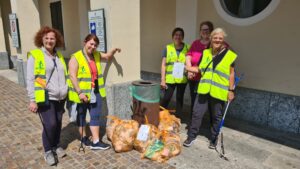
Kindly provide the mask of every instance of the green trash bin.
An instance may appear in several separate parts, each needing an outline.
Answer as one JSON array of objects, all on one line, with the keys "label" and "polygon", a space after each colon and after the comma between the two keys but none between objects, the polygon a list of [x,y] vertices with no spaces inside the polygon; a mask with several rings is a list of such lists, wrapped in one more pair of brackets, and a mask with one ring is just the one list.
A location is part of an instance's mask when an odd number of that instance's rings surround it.
[{"label": "green trash bin", "polygon": [[133,100],[131,101],[133,102],[132,107],[133,112],[132,119],[136,120],[139,124],[143,124],[147,123],[145,117],[147,117],[149,125],[150,124],[154,124],[152,125],[158,126],[159,122],[159,115],[160,107],[159,109],[160,93],[160,86],[158,83],[150,81],[145,81],[141,80],[143,81],[136,81],[132,82],[132,86],[130,87]]}]

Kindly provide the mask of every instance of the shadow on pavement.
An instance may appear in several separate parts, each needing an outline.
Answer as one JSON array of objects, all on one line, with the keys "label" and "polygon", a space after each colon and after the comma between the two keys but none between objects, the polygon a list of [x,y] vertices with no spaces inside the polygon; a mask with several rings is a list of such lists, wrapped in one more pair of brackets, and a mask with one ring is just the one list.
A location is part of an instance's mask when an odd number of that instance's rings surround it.
[{"label": "shadow on pavement", "polygon": [[78,127],[77,127],[76,123],[68,123],[67,126],[63,127],[61,133],[61,138],[60,143],[62,148],[65,149],[67,148],[70,143],[77,139],[80,140],[80,136],[78,131]]},{"label": "shadow on pavement", "polygon": [[[270,141],[283,145],[300,150],[300,135],[298,134],[280,131],[272,128],[269,128],[265,126],[253,124],[253,123],[230,117],[230,112],[227,113],[229,113],[225,120],[225,124],[224,122],[225,127],[235,130],[243,132],[251,135],[257,137]],[[206,113],[203,118],[199,133],[197,134],[205,137],[210,140],[210,122],[209,115],[210,114]],[[184,114],[179,115],[175,115],[180,118],[182,124],[189,124],[190,120],[190,113],[191,113],[188,105],[185,105],[183,109]],[[169,105],[169,109],[173,109],[175,107],[175,103],[171,102]],[[226,131],[224,134],[226,135]],[[186,132],[187,134],[187,129]]]}]

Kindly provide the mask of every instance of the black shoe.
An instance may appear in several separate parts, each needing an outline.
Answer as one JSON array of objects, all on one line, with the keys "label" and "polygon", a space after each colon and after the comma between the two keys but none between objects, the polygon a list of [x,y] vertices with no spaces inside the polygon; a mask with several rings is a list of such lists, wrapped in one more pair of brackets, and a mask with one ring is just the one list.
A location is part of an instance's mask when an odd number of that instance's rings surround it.
[{"label": "black shoe", "polygon": [[90,147],[92,144],[92,143],[88,137],[86,136],[84,136],[81,141],[86,147]]},{"label": "black shoe", "polygon": [[193,138],[189,137],[184,141],[183,145],[186,147],[190,147],[192,145],[196,138]]},{"label": "black shoe", "polygon": [[92,150],[106,150],[112,147],[110,145],[100,141],[100,142],[95,143],[95,145],[93,142],[90,148]]},{"label": "black shoe", "polygon": [[216,149],[218,141],[218,138],[211,140],[209,146],[210,149]]}]

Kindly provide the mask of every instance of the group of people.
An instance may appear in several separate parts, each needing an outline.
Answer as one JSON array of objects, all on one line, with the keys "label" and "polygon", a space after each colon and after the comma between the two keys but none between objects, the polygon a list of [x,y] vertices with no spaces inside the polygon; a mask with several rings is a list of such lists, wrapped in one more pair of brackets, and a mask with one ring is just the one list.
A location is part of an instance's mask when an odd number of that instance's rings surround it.
[{"label": "group of people", "polygon": [[[182,114],[185,89],[187,84],[189,84],[191,101],[191,117],[187,127],[188,131],[187,138],[182,145],[190,147],[196,138],[200,128],[204,114],[209,111],[210,121],[210,127],[211,135],[209,148],[215,148],[217,144],[220,125],[222,119],[225,103],[234,99],[234,64],[237,57],[237,54],[231,50],[229,46],[224,40],[227,35],[222,28],[213,29],[213,24],[209,21],[205,21],[200,24],[200,38],[196,40],[192,43],[191,47],[183,41],[184,37],[184,32],[182,28],[175,28],[172,33],[172,43],[167,45],[163,52],[161,68],[161,88],[165,90],[164,95],[160,103],[163,107],[167,108],[175,89],[176,89],[176,114],[178,115]],[[184,74],[181,78],[175,77],[173,71],[175,71],[174,65],[177,63],[185,64],[185,70]]]},{"label": "group of people", "polygon": [[[110,148],[110,145],[101,141],[99,134],[100,118],[102,106],[102,98],[106,96],[104,83],[104,79],[102,74],[100,60],[113,58],[115,53],[121,51],[120,48],[114,48],[107,53],[103,53],[96,50],[99,44],[99,40],[95,34],[88,34],[83,43],[83,48],[72,54],[68,65],[68,69],[62,53],[57,49],[65,46],[62,35],[55,29],[46,26],[41,28],[35,35],[34,42],[37,48],[28,52],[27,71],[27,88],[30,101],[29,106],[29,110],[35,113],[38,113],[43,125],[42,141],[45,153],[44,154],[45,161],[50,165],[54,165],[58,162],[57,157],[62,157],[67,156],[60,144],[60,136],[65,103],[67,99],[77,105],[76,109],[77,113],[77,123],[79,132],[81,136],[81,141],[85,146],[89,146],[93,150],[105,150]],[[237,56],[233,51],[229,49],[229,45],[224,41],[226,34],[222,28],[214,29],[211,22],[207,21],[200,24],[200,38],[194,41],[191,46],[183,42],[184,36],[184,30],[181,28],[175,28],[172,33],[173,42],[167,45],[163,52],[161,68],[161,87],[166,91],[160,103],[166,109],[176,88],[176,114],[182,113],[183,102],[186,85],[189,84],[191,100],[191,116],[190,123],[188,127],[188,136],[183,145],[188,147],[191,146],[199,131],[204,113],[209,111],[211,122],[211,137],[210,147],[215,147],[217,143],[218,133],[218,128],[220,124],[223,112],[222,112],[225,102],[234,98],[234,63]],[[174,77],[173,70],[175,63],[181,63],[185,64],[185,73],[182,78]],[[86,115],[88,109],[90,116],[90,128],[93,139],[88,138],[83,128],[86,126]]]},{"label": "group of people", "polygon": [[[67,156],[60,144],[60,136],[62,125],[62,117],[65,110],[65,103],[67,98],[72,102],[77,104],[77,123],[81,137],[81,142],[93,150],[102,150],[109,149],[110,145],[105,143],[100,140],[99,134],[100,118],[102,102],[102,97],[106,96],[103,76],[101,70],[100,59],[111,59],[116,52],[120,52],[120,48],[115,48],[106,53],[102,53],[96,50],[99,44],[99,40],[96,35],[92,34],[87,35],[83,43],[83,48],[72,54],[67,68],[64,58],[58,48],[64,47],[64,41],[60,32],[55,29],[48,27],[43,27],[35,34],[34,43],[37,48],[28,52],[27,71],[27,88],[30,101],[29,106],[29,110],[35,113],[38,113],[43,125],[42,141],[45,153],[44,156],[46,162],[50,165],[55,165],[58,161],[57,157],[60,158]],[[87,137],[84,128],[86,124],[85,117],[88,109],[90,116],[90,128],[92,136],[92,141]]]}]

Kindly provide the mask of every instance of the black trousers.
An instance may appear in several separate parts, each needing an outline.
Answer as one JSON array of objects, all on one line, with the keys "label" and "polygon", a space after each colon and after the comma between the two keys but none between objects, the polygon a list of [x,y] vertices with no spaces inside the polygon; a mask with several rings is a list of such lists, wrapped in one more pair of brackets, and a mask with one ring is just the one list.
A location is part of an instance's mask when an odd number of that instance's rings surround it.
[{"label": "black trousers", "polygon": [[194,104],[197,94],[197,92],[199,81],[195,81],[189,80],[188,82],[190,90],[191,102],[191,113],[193,110]]},{"label": "black trousers", "polygon": [[219,132],[219,126],[222,120],[223,113],[223,109],[225,104],[225,102],[215,98],[211,97],[209,94],[205,95],[201,95],[197,94],[193,109],[192,118],[191,124],[188,131],[188,137],[192,138],[196,138],[197,135],[201,126],[202,120],[204,115],[208,110],[210,117],[210,122],[211,140],[215,140],[218,136]]},{"label": "black trousers", "polygon": [[182,113],[183,104],[184,96],[186,85],[187,84],[167,84],[167,88],[163,97],[160,103],[160,105],[166,108],[168,108],[168,105],[171,99],[175,89],[176,89],[176,113],[178,114]]},{"label": "black trousers", "polygon": [[[48,151],[55,147],[57,147],[60,141],[60,137],[62,124],[62,117],[65,110],[64,109],[64,105],[65,101],[54,101],[50,100],[48,105],[39,105],[38,108],[39,114],[40,112],[45,126],[45,128],[43,128],[42,136],[43,146],[46,153]],[[46,134],[47,131],[47,136]]]}]

